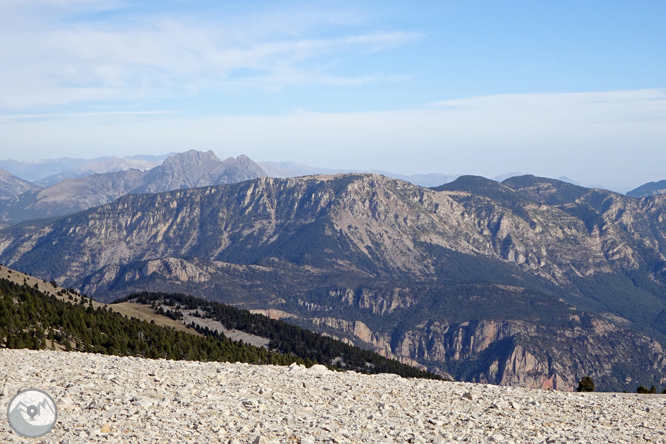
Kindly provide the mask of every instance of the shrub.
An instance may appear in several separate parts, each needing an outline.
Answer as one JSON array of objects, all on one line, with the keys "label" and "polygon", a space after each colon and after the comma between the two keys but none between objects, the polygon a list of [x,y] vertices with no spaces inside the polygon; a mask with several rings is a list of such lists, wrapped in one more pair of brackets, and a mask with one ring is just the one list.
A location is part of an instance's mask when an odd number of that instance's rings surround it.
[{"label": "shrub", "polygon": [[642,385],[638,387],[636,393],[641,394],[648,394],[650,393],[648,389],[647,389]]},{"label": "shrub", "polygon": [[592,379],[588,376],[584,376],[579,382],[577,390],[579,392],[593,392],[594,390],[594,383]]}]

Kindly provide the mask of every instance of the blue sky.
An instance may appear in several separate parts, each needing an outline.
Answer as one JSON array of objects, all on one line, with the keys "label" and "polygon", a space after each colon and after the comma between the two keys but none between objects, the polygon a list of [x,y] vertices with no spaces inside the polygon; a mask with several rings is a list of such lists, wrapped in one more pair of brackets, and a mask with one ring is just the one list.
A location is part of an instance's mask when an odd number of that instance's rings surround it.
[{"label": "blue sky", "polygon": [[648,181],[666,179],[666,27],[666,2],[660,1],[264,1],[224,2],[214,1],[2,0],[0,10],[0,158],[29,159],[165,153],[190,149],[213,150],[221,157],[244,153],[256,160],[290,160],[328,168],[380,169],[407,174],[419,173],[478,174],[491,177],[516,171],[554,177],[566,176],[585,185],[600,185],[623,192]]}]

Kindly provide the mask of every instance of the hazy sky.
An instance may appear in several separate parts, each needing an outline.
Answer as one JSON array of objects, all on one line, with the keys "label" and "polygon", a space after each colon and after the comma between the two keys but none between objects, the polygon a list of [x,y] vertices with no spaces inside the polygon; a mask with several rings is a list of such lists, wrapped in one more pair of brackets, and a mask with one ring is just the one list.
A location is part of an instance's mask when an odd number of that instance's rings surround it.
[{"label": "hazy sky", "polygon": [[0,158],[25,159],[166,153],[190,149],[213,150],[222,158],[243,153],[256,160],[289,160],[330,168],[380,169],[407,174],[432,172],[494,176],[516,171],[552,177],[566,176],[585,185],[602,185],[622,192],[648,181],[666,179],[666,2],[662,0],[444,1],[237,1],[1,0],[0,11]]}]

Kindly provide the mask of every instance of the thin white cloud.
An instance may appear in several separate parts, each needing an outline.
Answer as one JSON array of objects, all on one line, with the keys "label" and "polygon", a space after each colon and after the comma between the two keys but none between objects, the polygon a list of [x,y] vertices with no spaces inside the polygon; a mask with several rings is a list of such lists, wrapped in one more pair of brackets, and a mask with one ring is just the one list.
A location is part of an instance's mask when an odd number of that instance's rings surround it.
[{"label": "thin white cloud", "polygon": [[182,116],[111,116],[16,122],[0,123],[5,145],[15,152],[30,153],[32,158],[46,156],[37,150],[48,145],[50,157],[55,152],[90,157],[91,147],[96,147],[95,155],[113,154],[124,155],[147,152],[158,153],[191,149],[213,149],[223,156],[244,153],[257,160],[292,160],[314,165],[363,169],[379,169],[401,173],[419,173],[480,174],[491,178],[514,170],[552,177],[566,176],[586,185],[600,184],[620,190],[626,190],[651,180],[665,179],[666,149],[666,90],[650,90],[564,94],[529,94],[488,96],[446,101],[421,109],[360,113],[316,113],[299,111],[283,116],[216,116],[189,118]]},{"label": "thin white cloud", "polygon": [[122,116],[138,116],[174,114],[174,111],[162,110],[155,110],[153,111],[104,111],[96,112],[74,113],[61,113],[39,114],[12,114],[0,115],[0,122],[5,122],[27,120],[48,120],[65,119],[86,118],[91,117],[95,118],[113,116],[113,117]]},{"label": "thin white cloud", "polygon": [[[293,33],[292,21],[282,23],[285,28],[266,34],[266,29],[239,26],[248,20],[216,22],[195,17],[147,17],[136,23],[127,24],[116,20],[78,21],[56,20],[36,19],[27,13],[33,10],[13,1],[1,8],[0,12],[12,12],[13,20],[0,30],[0,66],[11,68],[0,70],[0,108],[12,109],[75,103],[85,101],[133,100],[139,98],[175,97],[203,90],[241,87],[279,87],[303,83],[346,86],[390,79],[391,74],[349,75],[331,72],[321,59],[338,54],[361,54],[389,50],[420,38],[420,34],[400,32],[367,33],[354,35],[312,38],[311,34]],[[68,13],[77,8],[110,8],[114,3],[109,1],[61,0],[59,5]],[[230,78],[241,68],[264,73],[258,77]],[[311,14],[305,17],[314,21],[322,19]]]}]

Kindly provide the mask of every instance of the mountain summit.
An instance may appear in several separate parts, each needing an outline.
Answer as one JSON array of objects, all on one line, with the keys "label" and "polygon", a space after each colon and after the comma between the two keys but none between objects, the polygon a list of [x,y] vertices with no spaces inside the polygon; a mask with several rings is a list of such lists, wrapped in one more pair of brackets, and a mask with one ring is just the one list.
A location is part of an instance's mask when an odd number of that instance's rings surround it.
[{"label": "mountain summit", "polygon": [[132,191],[132,193],[156,193],[181,189],[241,182],[241,181],[267,176],[261,167],[244,155],[238,156],[235,160],[232,156],[222,161],[211,151],[203,152],[194,150],[173,155],[165,160],[162,164],[149,171],[142,179],[142,184]]},{"label": "mountain summit", "polygon": [[662,180],[657,182],[650,182],[640,186],[626,193],[628,197],[636,198],[647,197],[647,196],[665,194],[666,192],[666,180]]}]

